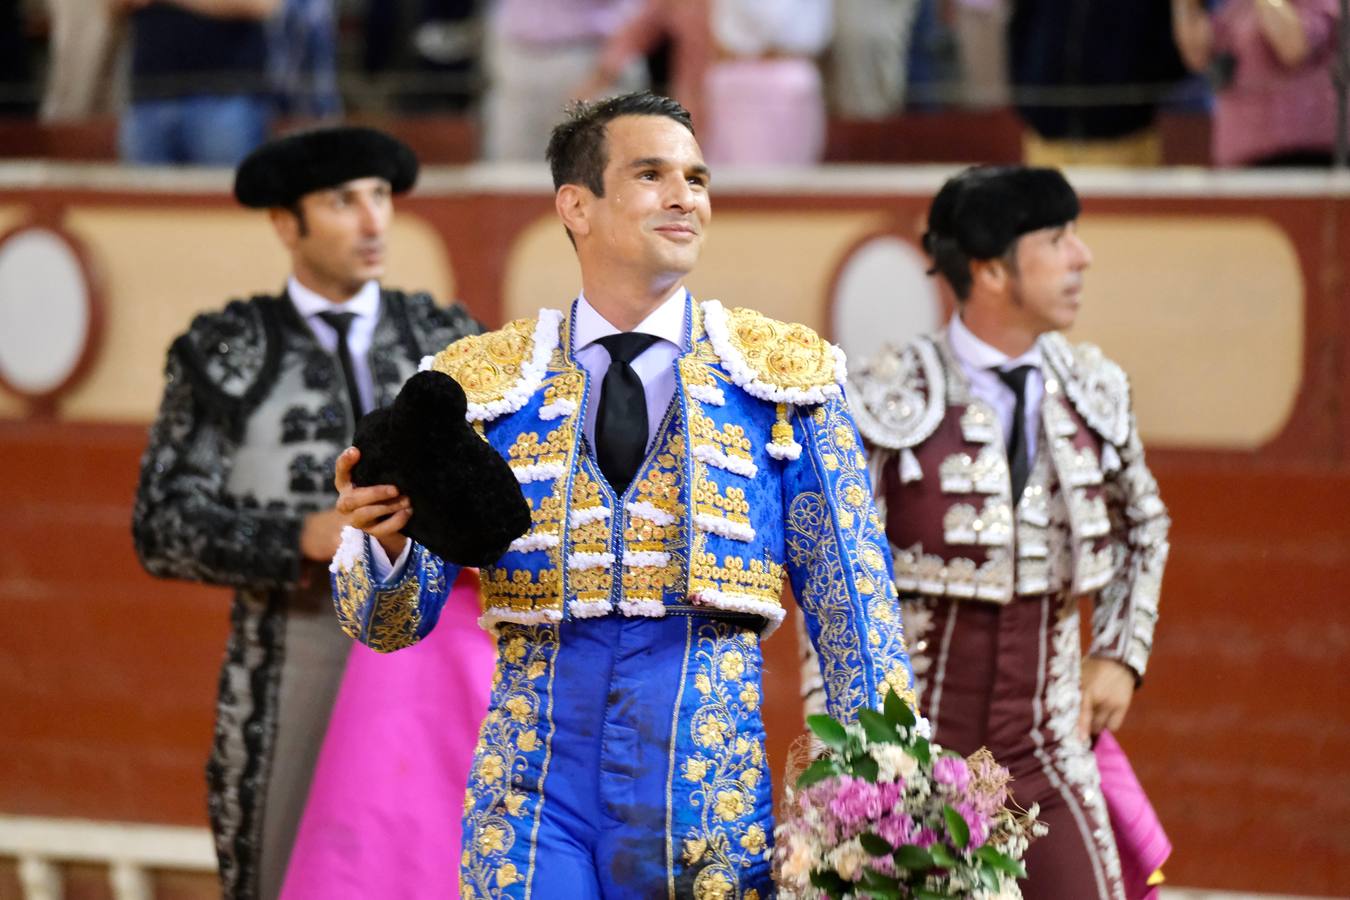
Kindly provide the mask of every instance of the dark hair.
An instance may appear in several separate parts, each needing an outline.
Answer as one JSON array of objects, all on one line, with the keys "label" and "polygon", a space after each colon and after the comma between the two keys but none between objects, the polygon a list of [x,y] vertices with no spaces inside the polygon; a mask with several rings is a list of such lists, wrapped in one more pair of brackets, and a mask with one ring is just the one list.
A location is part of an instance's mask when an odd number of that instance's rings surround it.
[{"label": "dark hair", "polygon": [[924,248],[932,260],[932,265],[927,274],[939,274],[949,283],[959,302],[968,298],[972,284],[970,269],[971,258],[961,249],[956,239],[928,232],[923,236]]},{"label": "dark hair", "polygon": [[[932,266],[925,274],[940,275],[948,281],[959,303],[968,299],[973,283],[970,266],[975,259],[963,250],[956,239],[927,232],[923,237],[923,245],[932,260]],[[1018,272],[1017,251],[1021,236],[1017,236],[997,258],[1001,259],[1014,275]]]},{"label": "dark hair", "polygon": [[598,197],[604,195],[603,173],[608,161],[606,141],[606,126],[613,119],[624,116],[665,116],[694,133],[690,113],[680,104],[671,98],[644,91],[620,95],[592,102],[579,101],[569,105],[566,111],[567,117],[552,130],[547,150],[547,159],[550,165],[555,191],[567,183],[585,187]]}]

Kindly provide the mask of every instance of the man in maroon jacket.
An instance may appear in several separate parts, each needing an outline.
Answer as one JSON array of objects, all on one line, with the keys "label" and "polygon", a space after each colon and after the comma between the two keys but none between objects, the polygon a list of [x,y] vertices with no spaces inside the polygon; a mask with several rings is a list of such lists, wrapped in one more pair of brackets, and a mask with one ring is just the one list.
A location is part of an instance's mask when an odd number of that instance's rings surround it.
[{"label": "man in maroon jacket", "polygon": [[[1118,860],[1090,743],[1103,729],[1119,727],[1147,665],[1157,613],[1169,521],[1143,456],[1124,372],[1092,345],[1069,343],[1060,333],[1076,319],[1091,253],[1075,230],[1079,200],[1058,170],[1019,167],[972,168],[947,181],[932,203],[924,246],[958,298],[957,313],[945,329],[874,358],[849,386],[858,427],[871,446],[875,489],[892,548],[920,702],[941,744],[966,754],[986,745],[1013,774],[1015,799],[1025,807],[1037,802],[1050,833],[1028,851],[1027,898],[1123,898]],[[1081,658],[1078,607],[1083,594],[1095,598],[1090,650]]]}]

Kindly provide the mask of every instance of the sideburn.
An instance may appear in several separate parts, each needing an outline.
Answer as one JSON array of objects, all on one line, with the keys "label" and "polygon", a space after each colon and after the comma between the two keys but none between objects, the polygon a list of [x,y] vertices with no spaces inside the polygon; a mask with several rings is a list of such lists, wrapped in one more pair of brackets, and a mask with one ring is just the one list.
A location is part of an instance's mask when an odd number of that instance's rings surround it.
[{"label": "sideburn", "polygon": [[302,208],[298,200],[284,207],[294,216],[297,222],[298,234],[301,237],[306,237],[309,233],[307,222]]},{"label": "sideburn", "polygon": [[1006,268],[1010,289],[1009,294],[1012,305],[1018,309],[1022,309],[1024,305],[1020,288],[1020,273],[1017,258],[1018,241],[1015,240],[1011,246],[1001,255],[1000,260]]}]

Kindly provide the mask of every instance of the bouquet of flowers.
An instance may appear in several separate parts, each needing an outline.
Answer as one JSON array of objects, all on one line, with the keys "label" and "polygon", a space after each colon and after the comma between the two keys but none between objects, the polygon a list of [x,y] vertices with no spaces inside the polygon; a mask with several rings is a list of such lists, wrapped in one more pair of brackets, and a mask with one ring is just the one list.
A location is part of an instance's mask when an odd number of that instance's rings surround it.
[{"label": "bouquet of flowers", "polygon": [[1026,876],[1020,860],[1032,838],[1045,831],[1035,819],[1037,807],[1023,813],[1007,806],[1009,775],[985,749],[966,759],[929,742],[928,722],[917,716],[894,691],[885,698],[884,713],[863,709],[856,724],[846,726],[825,715],[808,716],[807,725],[829,751],[806,768],[787,792],[785,818],[776,831],[775,865],[781,896],[815,900],[857,898],[975,898],[1005,900],[1022,897],[1015,879]]}]

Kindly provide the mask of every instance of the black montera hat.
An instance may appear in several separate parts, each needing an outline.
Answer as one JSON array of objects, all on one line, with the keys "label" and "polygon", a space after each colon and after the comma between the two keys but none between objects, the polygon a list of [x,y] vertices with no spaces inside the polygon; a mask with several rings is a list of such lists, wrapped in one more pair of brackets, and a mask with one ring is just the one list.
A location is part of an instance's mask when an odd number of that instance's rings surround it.
[{"label": "black montera hat", "polygon": [[387,180],[396,194],[408,190],[416,180],[419,162],[411,149],[401,141],[381,131],[365,127],[341,126],[303,131],[270,141],[257,148],[240,164],[235,177],[234,196],[244,206],[263,208],[290,205],[306,193],[332,187],[357,178],[380,177]]},{"label": "black montera hat", "polygon": [[404,384],[392,405],[367,414],[358,422],[353,443],[362,453],[351,474],[354,485],[394,484],[411,500],[413,515],[401,531],[447,561],[466,566],[484,566],[496,562],[531,525],[530,505],[523,496],[519,482],[506,461],[466,421],[466,398],[461,386],[449,376],[435,371],[419,372]]},{"label": "black montera hat", "polygon": [[967,169],[945,182],[931,204],[924,244],[931,256],[934,252],[934,240],[941,238],[953,241],[971,259],[991,259],[1002,255],[1021,235],[1044,228],[1066,224],[1080,216],[1079,198],[1060,171],[1055,169],[1020,166],[978,166]]}]

